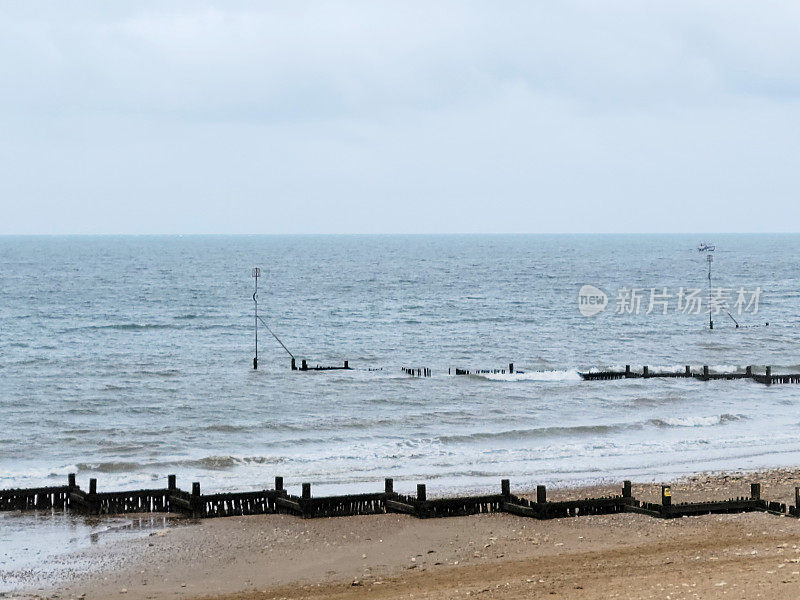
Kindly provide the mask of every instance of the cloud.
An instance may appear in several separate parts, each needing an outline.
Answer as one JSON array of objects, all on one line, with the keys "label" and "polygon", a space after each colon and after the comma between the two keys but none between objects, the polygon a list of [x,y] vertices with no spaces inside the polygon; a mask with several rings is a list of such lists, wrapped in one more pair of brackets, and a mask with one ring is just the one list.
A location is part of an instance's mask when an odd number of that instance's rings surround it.
[{"label": "cloud", "polygon": [[346,2],[5,3],[0,10],[0,193],[6,217],[0,232],[167,232],[606,231],[787,230],[792,218],[760,221],[745,218],[756,208],[796,218],[794,159],[798,154],[798,43],[794,30],[800,8],[790,3],[704,2],[503,2],[374,3]]}]

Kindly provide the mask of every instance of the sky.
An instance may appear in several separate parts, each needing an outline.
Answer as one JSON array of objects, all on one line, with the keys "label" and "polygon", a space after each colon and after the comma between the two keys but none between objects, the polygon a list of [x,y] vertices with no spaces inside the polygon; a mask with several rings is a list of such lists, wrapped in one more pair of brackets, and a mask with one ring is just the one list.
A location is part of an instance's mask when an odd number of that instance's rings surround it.
[{"label": "sky", "polygon": [[235,233],[340,233],[795,232],[800,231],[800,34],[800,3],[765,1],[460,1],[223,2],[6,0],[0,4],[0,234]]}]

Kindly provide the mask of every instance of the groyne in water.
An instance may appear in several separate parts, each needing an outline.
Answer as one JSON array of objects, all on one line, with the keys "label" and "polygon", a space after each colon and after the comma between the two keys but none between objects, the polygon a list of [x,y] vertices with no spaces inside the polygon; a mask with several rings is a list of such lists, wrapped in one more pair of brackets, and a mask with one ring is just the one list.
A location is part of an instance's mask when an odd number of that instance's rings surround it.
[{"label": "groyne in water", "polygon": [[[701,381],[748,379],[767,385],[778,384],[795,384],[800,383],[800,373],[773,374],[771,366],[766,366],[763,374],[756,373],[753,366],[747,366],[744,372],[712,372],[707,364],[702,366],[700,370],[692,370],[691,365],[686,365],[683,370],[652,371],[648,366],[643,366],[641,372],[632,370],[630,365],[626,365],[624,370],[591,370],[577,373],[578,378],[589,381],[606,381],[622,379],[675,378],[689,378]],[[508,368],[484,369],[448,368],[448,375],[466,376],[475,375],[524,375],[524,371],[514,370],[514,364],[510,363]],[[427,368],[419,369],[414,369],[403,367],[402,372],[414,376],[432,376],[432,370]]]},{"label": "groyne in water", "polygon": [[641,373],[633,371],[627,364],[624,371],[592,371],[578,373],[584,380],[601,381],[636,378],[691,378],[702,381],[719,380],[749,379],[766,385],[779,384],[800,383],[800,374],[773,374],[771,366],[766,366],[764,375],[755,373],[752,366],[747,366],[745,372],[712,373],[707,365],[703,366],[701,371],[692,371],[691,366],[686,364],[684,371],[678,371],[656,372],[650,371],[648,366],[643,366]]},{"label": "groyne in water", "polygon": [[61,510],[90,515],[142,513],[177,513],[193,518],[207,518],[267,514],[289,514],[304,518],[317,518],[398,513],[406,514],[419,518],[439,518],[503,512],[536,519],[548,519],[619,513],[637,513],[659,518],[670,518],[706,514],[757,512],[800,518],[800,487],[796,487],[794,506],[761,499],[761,485],[755,482],[750,485],[749,495],[725,500],[673,504],[670,486],[661,486],[661,504],[637,500],[632,494],[631,481],[624,481],[620,495],[552,502],[548,501],[545,486],[537,486],[535,499],[528,499],[511,493],[510,479],[503,479],[498,494],[428,499],[426,484],[418,484],[416,495],[404,495],[395,492],[393,478],[385,479],[383,492],[319,497],[311,496],[311,483],[302,483],[300,496],[290,494],[284,487],[282,477],[276,477],[273,489],[244,492],[201,494],[200,483],[194,482],[190,492],[178,489],[175,475],[168,476],[166,488],[110,492],[97,492],[97,479],[90,479],[88,492],[77,486],[75,474],[69,474],[67,485],[53,487],[0,490],[0,511]]}]

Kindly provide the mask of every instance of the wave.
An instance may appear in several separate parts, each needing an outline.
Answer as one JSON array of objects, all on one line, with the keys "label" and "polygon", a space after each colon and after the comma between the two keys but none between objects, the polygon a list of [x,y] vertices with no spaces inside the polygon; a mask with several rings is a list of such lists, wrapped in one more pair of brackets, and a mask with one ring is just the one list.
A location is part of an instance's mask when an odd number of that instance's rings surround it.
[{"label": "wave", "polygon": [[121,473],[136,471],[142,468],[142,464],[135,462],[113,461],[112,462],[92,463],[77,463],[75,466],[79,472]]},{"label": "wave", "polygon": [[263,465],[272,465],[286,462],[285,458],[274,456],[251,456],[213,455],[195,459],[167,460],[142,463],[125,461],[112,461],[96,463],[78,463],[74,466],[78,472],[120,473],[138,472],[144,470],[158,470],[169,467],[197,468],[214,471],[231,469],[238,466]]},{"label": "wave", "polygon": [[173,369],[153,370],[144,369],[135,373],[137,375],[153,376],[164,377],[175,377],[181,375],[181,371],[177,369]]},{"label": "wave", "polygon": [[658,419],[651,419],[648,423],[660,428],[679,427],[705,427],[719,425],[740,420],[746,418],[742,415],[736,415],[725,413],[725,414],[714,416],[705,416],[682,417]]},{"label": "wave", "polygon": [[455,444],[467,442],[494,440],[517,440],[538,439],[550,437],[589,436],[602,436],[626,431],[639,430],[649,427],[663,428],[692,427],[707,427],[720,425],[746,418],[742,415],[725,414],[715,416],[701,416],[649,419],[645,421],[637,422],[596,425],[560,426],[507,430],[495,432],[477,432],[469,434],[463,434],[440,436],[439,441],[445,444]]},{"label": "wave", "polygon": [[441,436],[438,441],[446,444],[490,440],[513,440],[536,439],[548,437],[559,437],[573,435],[600,435],[632,429],[639,429],[643,427],[644,423],[625,424],[566,426],[560,426],[536,428],[507,430],[496,432],[479,432],[468,434],[461,434]]},{"label": "wave", "polygon": [[65,332],[86,331],[96,331],[109,330],[130,331],[159,330],[164,329],[175,329],[175,325],[156,323],[149,324],[131,323],[115,323],[117,324],[93,325],[89,325],[69,328],[64,330]]}]

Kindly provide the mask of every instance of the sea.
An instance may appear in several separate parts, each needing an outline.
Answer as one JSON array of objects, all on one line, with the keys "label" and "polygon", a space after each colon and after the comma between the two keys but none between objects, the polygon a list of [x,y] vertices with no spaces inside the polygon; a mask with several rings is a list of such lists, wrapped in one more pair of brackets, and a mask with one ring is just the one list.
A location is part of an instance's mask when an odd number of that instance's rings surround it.
[{"label": "sea", "polygon": [[[675,371],[708,365],[711,372],[742,372],[750,364],[757,371],[800,372],[800,235],[683,235],[4,236],[0,238],[0,488],[60,485],[74,472],[83,488],[96,477],[99,491],[164,486],[170,473],[184,490],[199,482],[204,492],[270,488],[279,474],[293,493],[310,481],[313,494],[381,491],[385,477],[394,477],[396,491],[409,492],[426,482],[429,496],[497,489],[501,478],[511,478],[512,490],[618,481],[663,481],[697,471],[751,469],[800,464],[800,422],[797,385],[766,386],[749,380],[639,379],[583,382],[579,372],[623,368]],[[0,573],[46,562],[54,546],[72,548],[116,524],[90,523],[60,514],[26,515],[0,514]],[[292,371],[290,354],[314,367],[349,364],[351,370]],[[402,368],[430,368],[431,377],[408,376]],[[253,267],[260,270],[255,318]],[[714,252],[698,251],[700,241],[715,243]],[[258,369],[253,369],[258,322]]]}]

